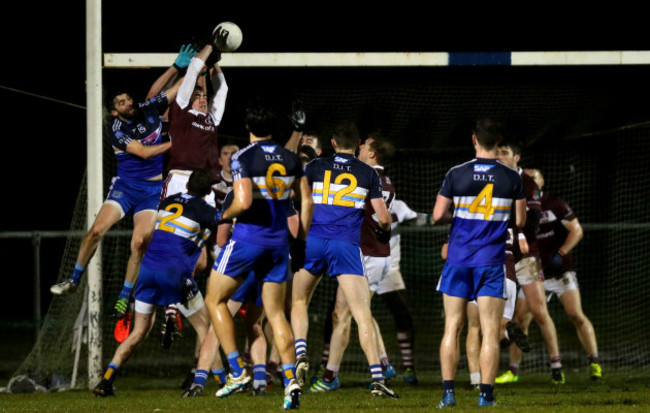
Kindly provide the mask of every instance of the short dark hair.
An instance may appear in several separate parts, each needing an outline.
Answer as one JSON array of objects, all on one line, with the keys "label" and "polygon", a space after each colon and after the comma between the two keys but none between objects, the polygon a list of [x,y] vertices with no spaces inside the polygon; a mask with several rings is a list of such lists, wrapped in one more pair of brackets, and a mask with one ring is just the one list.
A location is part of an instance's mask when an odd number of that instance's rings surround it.
[{"label": "short dark hair", "polygon": [[370,149],[375,152],[375,156],[376,160],[379,165],[383,165],[385,161],[392,157],[395,152],[395,147],[384,135],[379,132],[374,132],[369,134],[367,138],[372,138],[372,142],[370,142]]},{"label": "short dark hair", "polygon": [[318,157],[316,150],[312,147],[308,145],[303,145],[298,148],[298,154],[301,160],[305,162],[309,162],[314,159]]},{"label": "short dark hair", "polygon": [[245,119],[248,130],[257,137],[265,137],[273,134],[278,124],[279,119],[277,107],[262,96],[257,96],[247,104]]},{"label": "short dark hair", "polygon": [[126,94],[130,96],[132,96],[128,91],[120,89],[110,90],[106,95],[105,93],[105,106],[109,112],[115,109],[115,101],[116,97],[122,94]]},{"label": "short dark hair", "polygon": [[513,153],[513,155],[520,155],[521,157],[522,151],[522,144],[517,140],[513,138],[509,138],[502,140],[498,145],[499,148],[507,147],[511,149]]},{"label": "short dark hair", "polygon": [[195,169],[191,174],[188,181],[188,193],[192,195],[201,197],[202,198],[207,195],[211,192],[211,187],[214,180],[210,173],[203,169]]},{"label": "short dark hair", "polygon": [[357,147],[360,137],[358,128],[355,122],[351,121],[345,121],[338,124],[334,129],[333,136],[332,136],[337,145],[341,149],[354,149]]},{"label": "short dark hair", "polygon": [[494,149],[503,139],[503,126],[501,123],[490,118],[479,118],[477,121],[473,129],[473,133],[476,137],[479,144],[484,148],[488,150]]}]

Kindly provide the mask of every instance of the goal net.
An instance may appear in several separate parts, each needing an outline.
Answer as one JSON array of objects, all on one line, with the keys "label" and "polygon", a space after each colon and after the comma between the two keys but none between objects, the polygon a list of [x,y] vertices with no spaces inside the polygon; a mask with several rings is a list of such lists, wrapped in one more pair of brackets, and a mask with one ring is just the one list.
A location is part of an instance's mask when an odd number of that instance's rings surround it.
[{"label": "goal net", "polygon": [[[226,58],[222,64],[230,89],[220,137],[244,143],[247,135],[243,126],[243,109],[248,99],[260,90],[277,92],[278,99],[299,98],[305,103],[309,128],[321,132],[326,151],[330,151],[328,133],[339,120],[357,120],[362,134],[380,130],[392,140],[398,150],[385,168],[395,185],[398,197],[418,212],[430,213],[445,173],[451,167],[474,157],[470,135],[472,121],[480,116],[496,116],[509,120],[525,144],[521,166],[539,168],[546,178],[545,191],[561,197],[573,208],[583,226],[585,236],[574,252],[584,311],[594,325],[603,367],[607,370],[643,369],[650,365],[650,333],[644,327],[644,306],[650,281],[644,266],[649,254],[645,242],[650,235],[650,191],[645,172],[650,153],[650,119],[627,99],[637,91],[631,78],[639,72],[622,66],[606,68],[515,68],[511,67],[369,68],[228,68]],[[447,226],[421,227],[402,227],[401,266],[415,327],[415,366],[418,371],[439,374],[438,350],[444,323],[441,295],[434,291],[443,265],[439,250],[447,235]],[[76,358],[76,387],[87,387],[87,353],[82,312],[85,276],[79,290],[71,296],[53,298],[35,347],[16,374],[29,374],[49,383],[71,383]],[[187,320],[182,335],[167,351],[160,347],[161,315],[159,311],[155,328],[124,366],[119,374],[164,377],[180,382],[193,363],[195,336]],[[114,323],[109,314],[122,285],[129,252],[131,221],[127,216],[102,240],[103,300],[102,304],[103,366],[107,365],[117,345],[113,336]],[[587,362],[572,323],[555,297],[548,305],[557,327],[562,361],[567,369],[585,370]],[[323,279],[310,306],[309,352],[312,366],[319,365],[325,316],[336,284]],[[376,296],[371,307],[382,331],[390,359],[397,368],[401,364],[394,320]],[[535,349],[523,356],[523,371],[548,371],[548,358],[537,326],[532,323],[529,335]],[[350,343],[343,360],[342,373],[368,371],[353,322]],[[142,87],[158,76],[151,70],[104,71],[107,79],[114,84],[126,79]],[[76,235],[68,240],[58,279],[70,276],[81,240]],[[81,185],[71,230],[86,231],[85,181]],[[114,156],[106,139],[104,147],[104,189],[115,172]],[[464,350],[458,378],[466,371]],[[239,328],[240,349],[244,340],[243,330]],[[205,273],[198,280],[204,292]],[[507,352],[502,352],[502,365],[507,364]],[[282,143],[288,135],[275,137]],[[587,81],[598,74],[598,81]]]}]

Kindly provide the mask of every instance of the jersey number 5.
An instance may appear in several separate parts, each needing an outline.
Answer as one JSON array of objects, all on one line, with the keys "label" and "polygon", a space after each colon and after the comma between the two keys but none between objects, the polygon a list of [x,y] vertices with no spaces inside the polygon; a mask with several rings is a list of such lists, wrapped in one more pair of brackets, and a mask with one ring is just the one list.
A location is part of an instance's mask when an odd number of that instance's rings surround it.
[{"label": "jersey number 5", "polygon": [[484,220],[490,220],[490,216],[494,214],[495,209],[492,205],[493,184],[487,184],[476,197],[469,207],[469,213],[480,213],[484,214]]},{"label": "jersey number 5", "polygon": [[[334,181],[334,184],[339,185],[346,179],[349,181],[349,185],[338,189],[334,194],[332,204],[333,205],[348,207],[354,207],[355,203],[354,201],[343,199],[344,196],[354,191],[357,187],[357,180],[355,176],[349,173],[344,173],[337,176]],[[331,179],[332,170],[326,170],[324,175],[323,186],[322,203],[327,204],[329,203]]]}]

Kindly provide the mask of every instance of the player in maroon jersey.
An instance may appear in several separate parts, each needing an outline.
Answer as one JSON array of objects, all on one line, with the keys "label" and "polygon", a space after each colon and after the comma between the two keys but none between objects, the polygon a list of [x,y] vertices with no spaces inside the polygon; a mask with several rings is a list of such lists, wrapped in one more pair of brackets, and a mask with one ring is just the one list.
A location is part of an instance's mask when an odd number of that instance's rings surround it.
[{"label": "player in maroon jersey", "polygon": [[[519,243],[514,243],[515,248],[516,274],[518,282],[526,299],[517,299],[515,314],[515,322],[521,326],[523,318],[528,311],[532,312],[540,330],[549,356],[553,383],[558,384],[563,384],[565,380],[560,357],[556,327],[548,311],[543,285],[544,277],[539,256],[539,250],[536,235],[539,229],[539,221],[541,214],[540,190],[537,184],[526,174],[522,173],[522,169],[518,166],[521,156],[521,148],[518,143],[512,141],[500,143],[498,151],[499,160],[503,163],[518,171],[522,177],[527,207],[526,225],[523,230],[530,251],[524,255],[519,247]],[[509,370],[495,379],[496,384],[509,383],[518,381],[519,366],[521,359],[521,352],[514,346],[510,346],[510,355]]]},{"label": "player in maroon jersey", "polygon": [[[561,198],[542,192],[541,200],[542,214],[540,221],[540,231],[537,235],[541,258],[545,275],[544,285],[547,292],[557,295],[561,302],[567,315],[574,325],[580,342],[588,356],[591,379],[597,380],[602,378],[602,371],[599,361],[597,342],[593,325],[583,312],[580,293],[573,258],[571,252],[577,245],[583,237],[583,231],[579,221],[570,207]],[[539,169],[524,169],[525,173],[531,176],[542,190],[544,185],[544,179]],[[530,315],[525,321],[530,322]]]}]

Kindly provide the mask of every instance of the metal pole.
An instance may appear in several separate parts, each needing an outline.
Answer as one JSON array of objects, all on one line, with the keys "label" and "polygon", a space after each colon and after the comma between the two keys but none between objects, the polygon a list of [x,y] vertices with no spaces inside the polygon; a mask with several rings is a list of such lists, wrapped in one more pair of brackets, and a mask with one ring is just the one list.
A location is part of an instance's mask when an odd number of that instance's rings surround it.
[{"label": "metal pole", "polygon": [[42,241],[40,231],[34,231],[32,237],[34,269],[34,309],[33,307],[34,315],[35,339],[37,340],[40,332],[41,322],[41,282],[40,259],[40,247]]},{"label": "metal pole", "polygon": [[[87,102],[87,201],[87,223],[90,228],[101,206],[103,197],[102,132],[102,65],[101,56],[102,52],[101,31],[101,0],[86,0],[86,42]],[[102,274],[101,267],[102,255],[100,243],[93,258],[87,267],[88,285],[88,382],[89,388],[93,388],[101,379],[102,373],[102,332],[101,311],[102,289]]]}]

